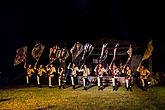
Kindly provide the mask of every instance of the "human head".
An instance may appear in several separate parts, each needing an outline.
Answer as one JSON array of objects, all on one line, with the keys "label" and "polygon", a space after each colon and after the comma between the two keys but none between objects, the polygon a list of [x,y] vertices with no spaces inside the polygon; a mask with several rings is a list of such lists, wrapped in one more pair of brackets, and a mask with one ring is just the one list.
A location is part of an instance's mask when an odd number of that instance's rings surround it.
[{"label": "human head", "polygon": [[102,64],[100,62],[98,66],[101,67],[102,67]]},{"label": "human head", "polygon": [[128,70],[128,74],[131,74],[131,70],[129,68]]},{"label": "human head", "polygon": [[126,66],[126,70],[129,70],[130,69],[129,66]]},{"label": "human head", "polygon": [[114,62],[112,68],[114,69],[118,68],[117,67]]},{"label": "human head", "polygon": [[144,65],[140,65],[142,66],[139,68],[144,69]]},{"label": "human head", "polygon": [[87,65],[84,65],[84,68],[87,68]]},{"label": "human head", "polygon": [[73,67],[77,66],[73,63],[72,66]]},{"label": "human head", "polygon": [[30,68],[33,66],[30,64],[27,66]]},{"label": "human head", "polygon": [[53,64],[51,64],[50,67],[53,67]]},{"label": "human head", "polygon": [[60,68],[61,70],[65,68],[63,67],[62,65]]},{"label": "human head", "polygon": [[44,66],[41,64],[40,67],[41,68]]}]

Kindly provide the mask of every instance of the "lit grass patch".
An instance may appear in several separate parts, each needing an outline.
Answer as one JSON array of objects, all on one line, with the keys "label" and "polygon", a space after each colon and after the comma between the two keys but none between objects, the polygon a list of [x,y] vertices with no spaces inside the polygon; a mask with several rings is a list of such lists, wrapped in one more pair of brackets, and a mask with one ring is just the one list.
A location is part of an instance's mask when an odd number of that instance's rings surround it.
[{"label": "lit grass patch", "polygon": [[112,91],[112,87],[110,86],[106,87],[103,91],[98,91],[98,89],[96,85],[88,90],[87,91],[83,90],[82,91],[83,87],[78,88],[75,90],[72,90],[71,86],[65,89],[58,89],[58,87],[54,88],[43,87],[43,88],[32,87],[28,88],[25,87],[9,89],[0,89],[0,109],[25,110],[23,109],[35,109],[33,110],[41,109],[46,110],[44,109],[67,110],[115,110],[119,109],[124,110],[141,110],[145,109],[152,110],[156,110],[160,109],[163,110],[165,107],[165,87],[150,87],[147,92],[143,91],[137,87],[133,87],[133,91],[131,92],[126,90],[123,86],[118,89],[120,90],[116,91]]}]

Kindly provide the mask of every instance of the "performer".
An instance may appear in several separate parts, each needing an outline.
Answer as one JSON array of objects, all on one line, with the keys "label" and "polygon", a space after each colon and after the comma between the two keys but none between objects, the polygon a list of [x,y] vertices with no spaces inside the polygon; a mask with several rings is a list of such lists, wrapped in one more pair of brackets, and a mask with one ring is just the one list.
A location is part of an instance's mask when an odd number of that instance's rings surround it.
[{"label": "performer", "polygon": [[74,90],[75,88],[75,84],[77,80],[77,71],[79,71],[78,67],[73,63],[71,68],[70,65],[71,67],[71,62],[68,67],[68,69],[71,69],[71,80],[73,88]]},{"label": "performer", "polygon": [[63,66],[62,66],[58,68],[58,73],[59,75],[58,80],[59,84],[59,88],[60,90],[62,85],[64,90],[65,87],[65,84],[64,79],[65,75],[65,71]]},{"label": "performer", "polygon": [[26,81],[27,87],[31,86],[29,84],[29,80],[33,74],[34,73],[35,73],[34,69],[33,69],[31,64],[28,65],[28,67],[26,67],[26,62],[24,65],[24,69],[25,68],[27,73],[26,74]]},{"label": "performer", "polygon": [[71,84],[71,76],[70,78],[71,74],[71,69],[69,69],[70,65],[70,62],[67,67],[66,69],[65,67],[65,81],[64,79],[66,85],[67,84]]},{"label": "performer", "polygon": [[126,66],[125,74],[126,72],[125,77],[125,79],[127,91],[130,89],[131,92],[132,90],[132,84],[133,78],[132,71],[129,66]]},{"label": "performer", "polygon": [[52,77],[53,79],[55,72],[56,74],[56,69],[53,65],[52,63],[50,66],[51,67],[46,66],[46,70],[50,72],[48,73],[49,79],[49,88],[53,87],[52,86]]},{"label": "performer", "polygon": [[86,87],[88,79],[88,75],[90,75],[90,69],[86,66],[88,65],[84,65],[82,70],[79,71],[83,71],[83,82],[84,90],[87,90],[87,85]]},{"label": "performer", "polygon": [[142,83],[141,87],[142,85],[142,90],[147,91],[147,87],[148,83],[147,85],[147,79],[151,73],[150,72],[149,70],[142,65],[141,64],[140,68],[138,67],[137,71],[141,72],[140,73],[141,85]]},{"label": "performer", "polygon": [[97,76],[98,90],[103,90],[103,86],[102,82],[103,78],[103,74],[107,71],[106,70],[101,63],[97,65],[94,70],[95,71]]},{"label": "performer", "polygon": [[113,91],[116,90],[116,92],[118,88],[117,87],[117,80],[119,71],[116,65],[115,64],[114,62],[111,68],[111,64],[110,63],[109,69],[111,73],[112,79],[112,83]]},{"label": "performer", "polygon": [[[40,65],[38,69],[37,70],[38,71],[37,76],[37,82],[38,86],[42,88],[42,83],[43,77],[43,73],[46,73],[45,68],[44,70],[43,65]],[[35,65],[35,69],[36,71],[36,66]]]},{"label": "performer", "polygon": [[119,76],[124,77],[125,76],[124,71],[125,66],[121,63],[119,65]]}]

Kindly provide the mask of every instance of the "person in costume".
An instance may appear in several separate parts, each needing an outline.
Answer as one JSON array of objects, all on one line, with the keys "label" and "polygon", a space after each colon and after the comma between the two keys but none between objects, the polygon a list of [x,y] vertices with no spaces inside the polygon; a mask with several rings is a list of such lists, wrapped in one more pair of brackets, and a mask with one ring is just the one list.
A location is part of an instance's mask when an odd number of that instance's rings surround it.
[{"label": "person in costume", "polygon": [[30,81],[29,81],[34,73],[35,73],[34,69],[30,63],[28,66],[29,67],[26,67],[26,63],[25,62],[24,67],[26,70],[26,83],[28,88],[30,85]]},{"label": "person in costume", "polygon": [[52,77],[53,79],[55,72],[56,74],[56,69],[53,65],[52,63],[50,66],[46,66],[46,70],[48,71],[49,81],[49,86],[51,89],[52,85]]}]

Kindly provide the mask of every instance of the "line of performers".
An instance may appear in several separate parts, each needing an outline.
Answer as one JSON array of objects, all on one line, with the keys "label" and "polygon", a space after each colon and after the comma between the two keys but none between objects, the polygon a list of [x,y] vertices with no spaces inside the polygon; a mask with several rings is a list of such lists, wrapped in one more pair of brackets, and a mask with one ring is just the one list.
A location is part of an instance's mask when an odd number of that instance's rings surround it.
[{"label": "line of performers", "polygon": [[[32,67],[33,66],[29,64],[28,66],[24,65],[24,67],[26,70],[26,82],[28,87],[30,83],[29,79],[32,78],[32,77],[36,70],[37,74],[37,83],[39,87],[42,87],[44,76],[47,75],[49,80],[49,87],[52,87],[52,79],[57,73],[58,75],[58,82],[59,88],[63,87],[64,89],[67,81],[67,76],[70,75],[71,82],[73,89],[75,89],[77,84],[77,80],[78,73],[82,73],[82,78],[84,89],[85,90],[89,89],[88,88],[89,83],[88,76],[92,74],[91,73],[89,66],[88,68],[87,65],[83,65],[83,67],[82,68],[78,68],[74,63],[69,63],[68,67],[66,68],[62,66],[61,66],[56,70],[55,66],[52,64],[48,66],[44,67],[41,64],[37,69],[36,66]],[[129,66],[123,66],[117,67],[114,62],[113,64],[111,64],[106,66],[102,64],[100,64],[96,65],[95,70],[94,68],[95,75],[97,79],[98,90],[102,90],[104,89],[103,82],[103,76],[105,75],[109,75],[111,79],[112,83],[112,89],[113,91],[117,91],[119,85],[118,80],[119,75],[125,77],[125,82],[126,90],[129,91],[129,90],[132,91],[133,81],[133,74],[134,74]],[[144,90],[147,91],[147,80],[150,74],[150,71],[142,65],[142,66],[139,67],[137,71],[140,73],[140,78],[139,76],[141,86],[143,91]],[[69,74],[67,70],[70,70],[70,74]]]}]

